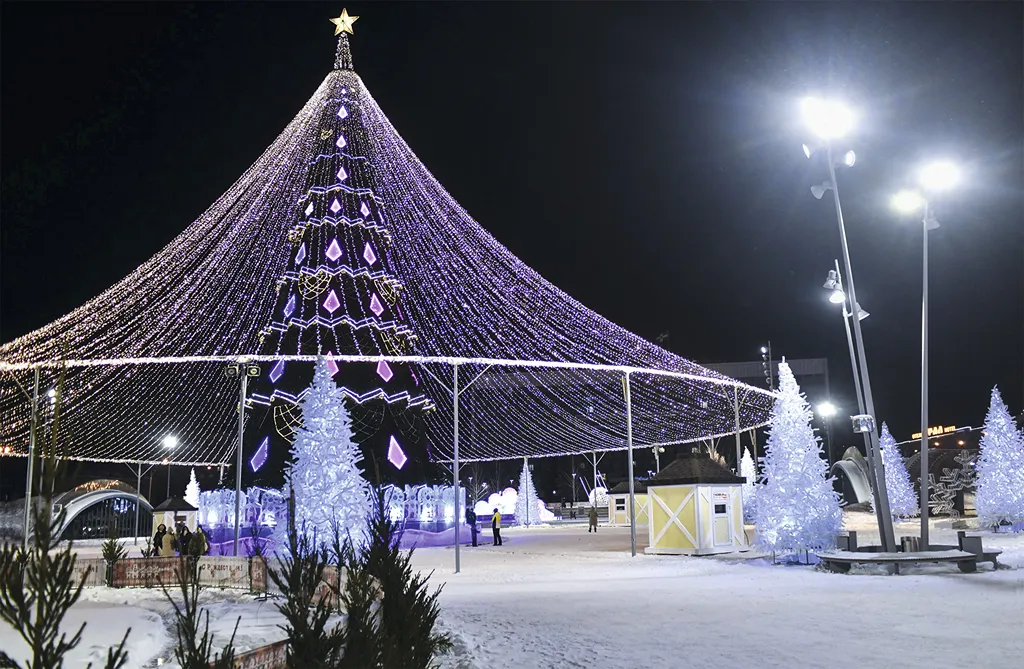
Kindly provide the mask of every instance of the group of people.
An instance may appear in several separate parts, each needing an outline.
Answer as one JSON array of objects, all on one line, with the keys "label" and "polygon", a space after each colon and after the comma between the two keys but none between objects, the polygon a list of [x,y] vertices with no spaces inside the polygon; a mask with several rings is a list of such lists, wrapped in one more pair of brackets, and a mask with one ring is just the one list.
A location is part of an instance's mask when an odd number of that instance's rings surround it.
[{"label": "group of people", "polygon": [[164,524],[159,525],[153,539],[153,545],[154,555],[161,557],[172,557],[176,555],[189,555],[197,557],[207,554],[210,549],[208,537],[200,524],[194,533],[183,523],[179,523],[175,532],[169,532]]},{"label": "group of people", "polygon": [[[497,546],[503,545],[500,533],[502,516],[498,508],[495,507],[491,520],[493,539],[492,545]],[[467,508],[466,513],[466,521],[471,530],[472,546],[478,546],[478,538],[477,515],[472,508]]]}]

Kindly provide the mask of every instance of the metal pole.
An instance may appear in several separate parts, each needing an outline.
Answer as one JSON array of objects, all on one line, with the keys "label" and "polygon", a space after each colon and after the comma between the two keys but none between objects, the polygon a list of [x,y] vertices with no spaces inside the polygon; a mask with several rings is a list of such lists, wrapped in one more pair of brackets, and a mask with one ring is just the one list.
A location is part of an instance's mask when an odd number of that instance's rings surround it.
[{"label": "metal pole", "polygon": [[246,399],[248,370],[243,362],[239,367],[239,374],[241,375],[239,404],[238,440],[236,458],[235,520],[234,527],[233,556],[238,556],[239,552],[240,526],[240,502],[242,482],[244,424],[244,407]]},{"label": "metal pole", "polygon": [[735,422],[736,470],[737,475],[740,475],[742,453],[741,455],[740,421],[739,405],[738,392],[738,386],[734,386],[734,400]]},{"label": "metal pole", "polygon": [[928,407],[928,375],[929,371],[928,356],[928,249],[929,207],[926,200],[924,209],[923,228],[923,266],[922,321],[921,413],[921,447],[920,468],[921,477],[920,492],[920,517],[921,521],[920,550],[928,550],[929,540],[929,499],[930,495],[929,462]]},{"label": "metal pole", "polygon": [[623,378],[623,385],[626,408],[626,422],[628,457],[628,476],[629,484],[630,518],[631,556],[636,557],[636,525],[635,502],[635,489],[633,458],[632,421],[631,410],[630,379],[628,371]]},{"label": "metal pole", "polygon": [[593,453],[593,466],[594,470],[593,475],[593,488],[594,500],[593,505],[597,506],[596,505],[596,498],[597,494],[596,492],[598,484],[598,476],[597,463],[598,465],[597,453],[595,450]]},{"label": "metal pole", "polygon": [[[858,315],[858,303],[856,297],[852,268],[839,195],[831,144],[827,149],[828,166],[838,223],[845,271],[848,283],[853,328],[858,360],[863,386],[866,413],[876,420],[863,340],[863,336]],[[884,465],[881,459],[877,430],[873,428],[869,431],[870,457],[875,460],[874,475],[875,479],[874,498],[876,508],[881,516],[879,529],[883,549],[888,552],[895,552],[895,541],[884,475]]]},{"label": "metal pole", "polygon": [[[525,523],[528,527],[530,516],[530,501],[527,494],[526,502],[524,503],[524,507],[526,512]],[[524,471],[526,472],[527,478],[531,476],[529,471],[528,458],[524,456]],[[521,482],[520,488],[524,488],[524,482]],[[526,490],[528,491],[528,487]]]},{"label": "metal pole", "polygon": [[34,382],[31,411],[30,434],[26,482],[23,540],[22,544],[23,554],[27,549],[30,527],[31,509],[31,497],[33,480],[38,412],[38,402],[40,379],[40,370],[37,366],[34,371]]},{"label": "metal pole", "polygon": [[136,500],[135,523],[135,527],[134,536],[135,534],[134,544],[137,545],[138,541],[140,509],[140,503],[141,471],[141,464],[139,462],[137,472]]},{"label": "metal pole", "polygon": [[458,412],[459,406],[458,367],[456,363],[453,367],[453,401],[454,405],[453,418],[453,472],[455,503],[455,512],[454,516],[455,524],[454,532],[455,548],[455,574],[460,573],[460,539],[459,492],[459,416]]}]

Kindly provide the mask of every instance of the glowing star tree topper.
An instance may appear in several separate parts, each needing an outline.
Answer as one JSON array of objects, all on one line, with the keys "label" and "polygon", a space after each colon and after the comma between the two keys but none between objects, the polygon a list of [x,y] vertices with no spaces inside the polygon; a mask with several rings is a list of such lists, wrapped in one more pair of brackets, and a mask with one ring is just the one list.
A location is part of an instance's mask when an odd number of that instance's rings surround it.
[{"label": "glowing star tree topper", "polygon": [[287,481],[295,496],[295,527],[315,539],[316,543],[331,542],[336,524],[343,537],[348,533],[357,544],[362,541],[366,518],[370,508],[370,491],[359,464],[362,460],[362,452],[354,441],[350,414],[344,404],[344,393],[332,379],[326,360],[321,357],[316,363],[313,382],[301,404],[303,424],[298,431],[291,451],[293,460],[286,473]]}]

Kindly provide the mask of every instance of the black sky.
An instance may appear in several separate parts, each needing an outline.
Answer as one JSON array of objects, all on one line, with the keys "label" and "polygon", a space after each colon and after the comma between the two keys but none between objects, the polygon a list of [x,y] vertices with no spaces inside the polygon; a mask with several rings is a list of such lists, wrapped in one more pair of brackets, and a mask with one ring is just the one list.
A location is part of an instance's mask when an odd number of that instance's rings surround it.
[{"label": "black sky", "polygon": [[[921,226],[888,211],[888,196],[911,181],[913,167],[925,158],[951,156],[967,166],[967,184],[935,204],[942,226],[931,238],[932,424],[981,424],[992,385],[999,384],[1014,414],[1024,403],[1024,17],[1021,3],[470,3],[357,3],[347,8],[360,17],[352,44],[356,69],[403,137],[442,183],[481,224],[541,274],[598,312],[649,339],[670,329],[672,350],[700,362],[754,360],[763,341],[788,357],[828,357],[836,397],[853,397],[842,322],[820,286],[840,249],[833,207],[810,196],[809,186],[824,179],[824,166],[804,159],[796,101],[810,92],[837,95],[855,104],[861,120],[848,145],[857,151],[858,165],[839,174],[860,303],[872,314],[864,325],[878,414],[902,440],[919,425]],[[51,321],[118,281],[184,229],[255,160],[307,100],[331,66],[334,49],[331,23],[341,4],[2,3],[2,338],[4,342]]]}]

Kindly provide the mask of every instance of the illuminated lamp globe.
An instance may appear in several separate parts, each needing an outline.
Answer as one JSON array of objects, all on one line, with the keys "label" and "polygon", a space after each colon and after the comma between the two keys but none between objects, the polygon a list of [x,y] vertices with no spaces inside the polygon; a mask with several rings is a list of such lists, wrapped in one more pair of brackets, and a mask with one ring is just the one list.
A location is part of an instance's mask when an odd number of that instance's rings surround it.
[{"label": "illuminated lamp globe", "polygon": [[835,139],[844,136],[853,127],[854,115],[847,107],[836,101],[822,100],[818,98],[809,97],[802,101],[801,108],[804,120],[811,132],[825,140]]},{"label": "illuminated lamp globe", "polygon": [[844,291],[840,288],[836,288],[830,293],[829,297],[829,301],[834,304],[841,304],[845,302],[846,298]]},{"label": "illuminated lamp globe", "polygon": [[830,402],[823,402],[817,406],[817,411],[820,416],[824,418],[830,418],[834,416],[839,412],[836,406]]},{"label": "illuminated lamp globe", "polygon": [[170,449],[176,448],[178,442],[177,438],[172,435],[168,435],[163,438],[162,443],[163,447]]},{"label": "illuminated lamp globe", "polygon": [[925,200],[918,191],[906,190],[901,190],[892,197],[891,204],[896,211],[905,214],[913,213],[923,208],[925,204]]},{"label": "illuminated lamp globe", "polygon": [[843,160],[843,164],[848,167],[853,167],[856,162],[856,153],[852,150],[848,150],[844,155]]},{"label": "illuminated lamp globe", "polygon": [[923,188],[934,191],[945,190],[951,188],[957,184],[959,180],[959,170],[956,165],[949,161],[937,161],[924,166],[919,173],[919,182]]}]

